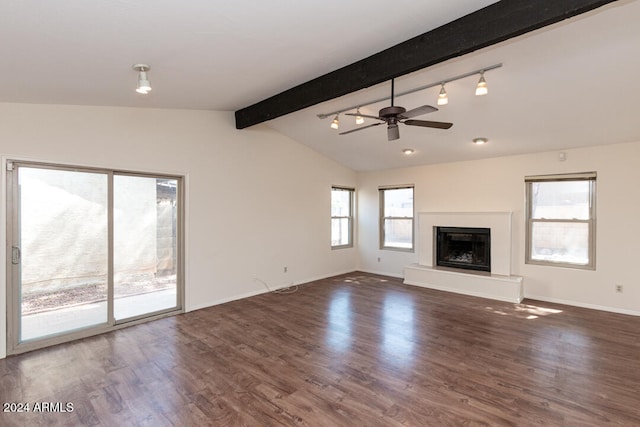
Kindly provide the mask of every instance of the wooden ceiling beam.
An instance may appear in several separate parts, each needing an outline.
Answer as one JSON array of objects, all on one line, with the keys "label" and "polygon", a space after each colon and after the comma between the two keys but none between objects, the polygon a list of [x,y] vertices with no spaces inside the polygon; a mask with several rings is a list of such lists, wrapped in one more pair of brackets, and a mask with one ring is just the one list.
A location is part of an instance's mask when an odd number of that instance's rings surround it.
[{"label": "wooden ceiling beam", "polygon": [[386,81],[445,61],[584,13],[618,0],[503,0],[361,60],[299,85],[235,112],[236,128],[243,129]]}]

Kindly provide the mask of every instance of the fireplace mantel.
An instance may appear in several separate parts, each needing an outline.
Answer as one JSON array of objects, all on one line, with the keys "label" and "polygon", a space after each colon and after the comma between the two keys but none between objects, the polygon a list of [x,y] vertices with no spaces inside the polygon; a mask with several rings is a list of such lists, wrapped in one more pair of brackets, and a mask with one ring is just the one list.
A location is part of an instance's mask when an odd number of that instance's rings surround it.
[{"label": "fireplace mantel", "polygon": [[[418,263],[405,267],[405,283],[435,289],[513,302],[520,302],[523,298],[523,281],[522,277],[511,275],[511,212],[423,212],[418,214],[418,235],[417,239]],[[491,275],[482,275],[460,271],[449,271],[435,267],[435,256],[434,231],[435,227],[466,227],[489,228],[491,232]]]}]

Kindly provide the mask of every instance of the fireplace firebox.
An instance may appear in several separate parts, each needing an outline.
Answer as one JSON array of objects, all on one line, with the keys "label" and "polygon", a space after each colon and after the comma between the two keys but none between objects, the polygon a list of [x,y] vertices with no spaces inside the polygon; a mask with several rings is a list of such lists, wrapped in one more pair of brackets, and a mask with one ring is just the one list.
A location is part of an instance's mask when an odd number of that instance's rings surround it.
[{"label": "fireplace firebox", "polygon": [[491,272],[490,250],[491,238],[489,228],[436,227],[436,266]]}]

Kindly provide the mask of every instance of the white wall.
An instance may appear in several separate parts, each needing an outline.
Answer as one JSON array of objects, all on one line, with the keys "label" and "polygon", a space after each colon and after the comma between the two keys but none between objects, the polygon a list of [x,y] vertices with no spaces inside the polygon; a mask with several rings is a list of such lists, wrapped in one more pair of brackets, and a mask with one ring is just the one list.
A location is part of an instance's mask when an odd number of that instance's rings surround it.
[{"label": "white wall", "polygon": [[[640,169],[637,164],[640,157],[640,142],[571,150],[565,150],[568,160],[560,162],[555,152],[364,173],[358,175],[359,224],[359,266],[362,270],[402,277],[404,266],[418,261],[418,254],[378,250],[378,186],[397,184],[415,184],[415,212],[513,211],[512,274],[524,277],[525,297],[640,315],[640,282],[634,267],[640,259],[639,233],[636,228],[640,219]],[[596,271],[530,265],[524,264],[525,232],[525,197],[524,176],[531,175],[597,171],[597,222]],[[623,294],[614,292],[616,283],[624,286]]]},{"label": "white wall", "polygon": [[[239,131],[235,129],[233,112],[13,104],[0,103],[0,154],[6,157],[68,164],[187,175],[186,284],[186,307],[187,311],[266,291],[257,278],[274,288],[354,270],[356,263],[356,249],[334,250],[330,250],[330,185],[356,186],[356,173],[264,126]],[[0,274],[0,357],[5,355],[6,275],[4,269]],[[1,241],[6,242],[6,214],[3,208],[0,219]],[[3,173],[2,191],[5,185]]]},{"label": "white wall", "polygon": [[[525,296],[640,315],[640,284],[631,268],[640,258],[640,247],[632,241],[639,234],[631,228],[640,216],[640,195],[636,187],[640,179],[640,142],[567,151],[567,162],[558,162],[556,152],[358,174],[264,126],[236,131],[232,112],[12,104],[0,104],[0,156],[58,163],[187,175],[186,286],[186,310],[192,310],[265,291],[258,278],[274,288],[354,270],[357,264],[362,270],[402,277],[404,266],[417,261],[417,254],[378,250],[378,186],[396,184],[415,184],[416,211],[513,211],[513,274],[524,276]],[[598,171],[597,216],[597,271],[586,271],[524,264],[524,175],[592,171]],[[330,185],[356,186],[358,219],[357,249],[330,250]],[[4,263],[0,263],[0,357],[5,354],[6,289]],[[6,241],[4,204],[0,212],[0,240]],[[614,293],[615,284],[624,285],[624,294]],[[2,173],[2,204],[6,198],[4,177]]]}]

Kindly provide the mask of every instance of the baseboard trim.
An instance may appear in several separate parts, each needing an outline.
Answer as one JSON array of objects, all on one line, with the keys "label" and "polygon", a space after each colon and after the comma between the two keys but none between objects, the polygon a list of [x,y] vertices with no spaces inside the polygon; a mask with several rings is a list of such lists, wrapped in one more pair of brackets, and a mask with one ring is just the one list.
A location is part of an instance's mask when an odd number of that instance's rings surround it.
[{"label": "baseboard trim", "polygon": [[258,290],[235,295],[225,298],[218,299],[195,305],[187,307],[185,307],[185,312],[190,312],[222,304],[263,294],[270,292],[264,288],[259,290]]},{"label": "baseboard trim", "polygon": [[571,306],[595,310],[610,312],[620,314],[635,316],[640,316],[640,311],[626,309],[614,307],[604,306],[567,300],[536,295],[525,294],[525,299],[527,299],[545,302],[554,303]]},{"label": "baseboard trim", "polygon": [[330,274],[317,276],[309,278],[289,284],[282,285],[268,290],[263,287],[259,289],[235,295],[225,298],[218,299],[204,303],[191,306],[185,308],[185,312],[189,312],[227,303],[230,302],[247,298],[275,291],[288,287],[301,285],[324,279],[331,277],[352,273],[360,270],[344,270],[346,271],[335,272]]},{"label": "baseboard trim", "polygon": [[392,273],[374,270],[362,269],[361,268],[356,270],[361,272],[378,275],[391,277],[396,278],[404,279],[404,275],[402,274]]}]

